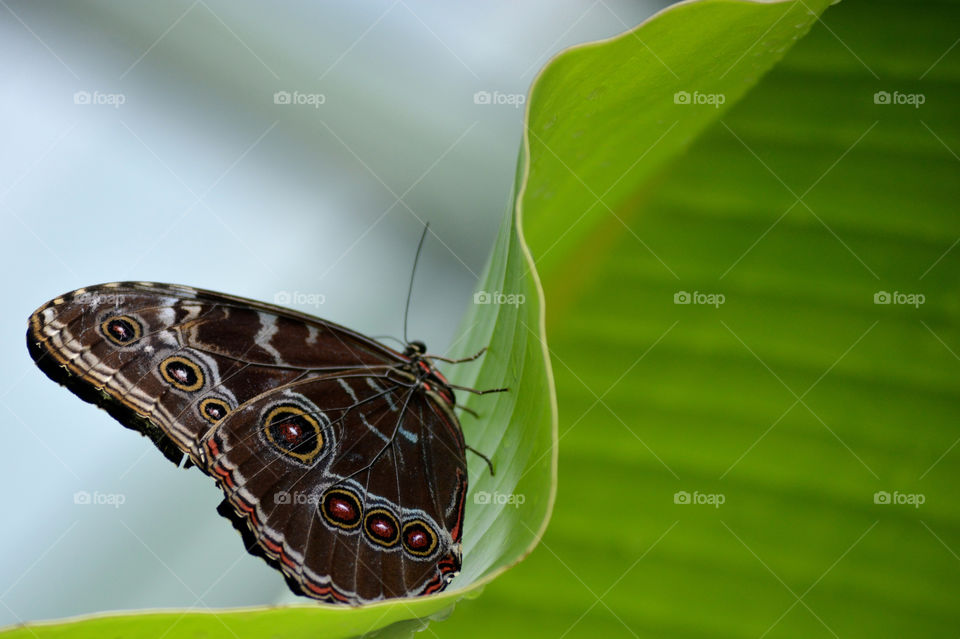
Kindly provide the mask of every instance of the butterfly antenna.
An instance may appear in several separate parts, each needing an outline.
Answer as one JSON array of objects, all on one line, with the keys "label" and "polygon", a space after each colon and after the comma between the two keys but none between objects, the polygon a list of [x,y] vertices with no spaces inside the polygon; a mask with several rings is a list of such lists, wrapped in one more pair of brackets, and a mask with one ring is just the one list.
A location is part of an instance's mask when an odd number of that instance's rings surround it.
[{"label": "butterfly antenna", "polygon": [[429,229],[429,222],[426,222],[416,252],[409,284],[404,316],[404,327],[403,334],[405,343],[409,343],[407,332],[407,328],[410,304],[412,296],[412,291],[417,265],[426,236]]}]

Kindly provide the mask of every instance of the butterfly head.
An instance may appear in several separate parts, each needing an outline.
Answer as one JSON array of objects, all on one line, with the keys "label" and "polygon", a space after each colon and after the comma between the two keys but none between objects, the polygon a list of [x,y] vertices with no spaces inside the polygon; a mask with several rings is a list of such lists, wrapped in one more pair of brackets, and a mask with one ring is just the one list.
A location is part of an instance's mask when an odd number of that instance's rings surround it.
[{"label": "butterfly head", "polygon": [[425,354],[427,350],[425,343],[419,340],[415,340],[408,343],[404,352],[404,355],[411,358],[416,358]]}]

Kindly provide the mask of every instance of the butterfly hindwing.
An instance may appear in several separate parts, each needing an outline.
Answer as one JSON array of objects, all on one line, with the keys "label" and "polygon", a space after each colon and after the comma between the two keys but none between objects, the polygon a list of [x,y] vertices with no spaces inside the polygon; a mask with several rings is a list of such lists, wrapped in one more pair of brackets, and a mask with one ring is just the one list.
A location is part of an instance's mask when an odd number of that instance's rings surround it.
[{"label": "butterfly hindwing", "polygon": [[[441,589],[460,568],[460,543],[466,478],[463,439],[443,411],[434,414],[425,395],[393,374],[372,375],[360,369],[296,382],[262,395],[231,414],[210,435],[206,443],[208,470],[223,488],[233,509],[231,516],[240,528],[245,524],[267,560],[283,571],[292,587],[309,596],[325,600],[358,603],[393,597],[412,596]],[[433,472],[454,479],[450,482],[435,482]]]}]

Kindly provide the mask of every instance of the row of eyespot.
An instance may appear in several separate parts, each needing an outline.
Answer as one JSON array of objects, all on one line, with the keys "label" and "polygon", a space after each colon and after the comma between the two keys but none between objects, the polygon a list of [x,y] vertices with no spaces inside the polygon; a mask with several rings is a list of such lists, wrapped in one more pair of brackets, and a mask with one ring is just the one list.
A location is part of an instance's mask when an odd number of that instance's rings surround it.
[{"label": "row of eyespot", "polygon": [[[202,368],[187,357],[179,356],[171,356],[162,361],[158,368],[163,379],[177,389],[187,392],[194,392],[204,387],[205,377]],[[111,342],[119,346],[129,346],[140,340],[143,335],[143,329],[141,323],[133,317],[122,315],[108,318],[101,323],[101,332]],[[222,399],[212,397],[202,400],[198,405],[198,409],[202,417],[212,423],[216,423],[227,415],[230,409],[228,404]]]},{"label": "row of eyespot", "polygon": [[401,526],[396,516],[388,509],[381,507],[373,507],[362,513],[360,500],[353,492],[344,488],[339,487],[328,489],[322,496],[319,509],[324,519],[331,525],[342,530],[351,531],[361,528],[369,540],[385,548],[391,548],[401,544],[406,551],[417,557],[428,557],[436,550],[438,543],[438,535],[426,521],[416,518],[407,521]]}]

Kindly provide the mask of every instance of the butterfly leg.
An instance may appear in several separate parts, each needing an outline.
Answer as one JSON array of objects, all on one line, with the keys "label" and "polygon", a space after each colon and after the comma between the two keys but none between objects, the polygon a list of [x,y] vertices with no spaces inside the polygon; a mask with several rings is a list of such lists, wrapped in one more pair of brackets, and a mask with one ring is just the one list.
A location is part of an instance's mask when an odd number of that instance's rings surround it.
[{"label": "butterfly leg", "polygon": [[468,445],[465,445],[465,449],[475,454],[484,460],[488,466],[491,476],[495,475],[494,471],[494,467],[491,460],[487,456],[475,449]]},{"label": "butterfly leg", "polygon": [[508,392],[510,389],[505,387],[501,388],[497,388],[480,390],[468,387],[461,386],[455,385],[450,384],[449,387],[453,389],[459,390],[472,393],[478,395],[482,395],[494,393],[504,392]]},{"label": "butterfly leg", "polygon": [[470,362],[478,359],[486,352],[487,348],[484,347],[474,355],[468,357],[457,359],[452,359],[440,356],[429,355],[428,358],[453,364]]},{"label": "butterfly leg", "polygon": [[476,418],[480,416],[478,412],[468,407],[461,405],[457,405],[457,408],[467,413]]}]

